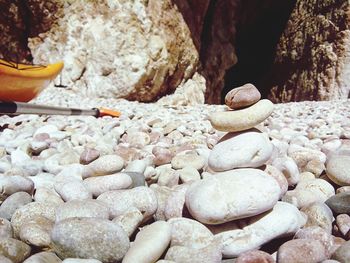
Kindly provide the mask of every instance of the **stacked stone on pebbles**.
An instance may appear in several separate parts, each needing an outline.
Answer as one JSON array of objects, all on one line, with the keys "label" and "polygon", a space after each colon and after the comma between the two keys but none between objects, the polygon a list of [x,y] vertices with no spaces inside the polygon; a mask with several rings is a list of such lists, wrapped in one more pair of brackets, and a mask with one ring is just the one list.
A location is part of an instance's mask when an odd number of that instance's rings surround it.
[{"label": "stacked stone on pebbles", "polygon": [[[186,205],[193,218],[209,226],[216,234],[214,239],[221,244],[223,256],[228,257],[236,257],[245,252],[255,249],[275,238],[284,235],[292,235],[305,224],[306,219],[294,205],[278,201],[281,196],[281,192],[286,190],[285,182],[281,184],[275,177],[257,168],[265,164],[271,157],[273,150],[273,145],[266,134],[254,128],[270,116],[274,108],[273,103],[266,99],[260,100],[260,92],[251,84],[247,84],[241,87],[232,90],[226,95],[225,102],[232,109],[222,112],[215,112],[210,115],[209,120],[214,128],[228,133],[221,138],[211,151],[208,161],[209,169],[213,175],[191,184],[186,193]],[[245,227],[239,229],[237,220],[249,218]]]}]

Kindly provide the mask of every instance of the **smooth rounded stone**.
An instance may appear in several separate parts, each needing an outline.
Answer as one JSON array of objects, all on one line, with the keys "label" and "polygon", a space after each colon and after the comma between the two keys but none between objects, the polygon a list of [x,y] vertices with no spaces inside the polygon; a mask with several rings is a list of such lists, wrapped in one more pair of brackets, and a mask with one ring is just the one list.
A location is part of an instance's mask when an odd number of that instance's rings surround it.
[{"label": "smooth rounded stone", "polygon": [[219,173],[204,179],[193,183],[186,192],[186,205],[189,211],[194,218],[203,223],[210,224],[221,224],[233,220],[247,217],[259,214],[272,208],[278,200],[280,195],[280,188],[276,180],[263,171],[256,169],[238,169]]},{"label": "smooth rounded stone", "polygon": [[286,178],[282,172],[278,169],[275,167],[271,165],[266,165],[266,169],[265,167],[264,171],[265,172],[275,179],[279,185],[281,191],[280,194],[280,198],[287,192],[288,188],[288,182]]},{"label": "smooth rounded stone", "polygon": [[55,187],[56,192],[59,194],[64,201],[79,200],[85,200],[92,199],[92,194],[87,188],[82,181],[72,181],[62,184],[56,184]]},{"label": "smooth rounded stone", "polygon": [[34,183],[34,188],[37,189],[43,187],[50,189],[54,189],[54,179],[55,175],[48,173],[43,172],[41,173],[40,173],[35,176],[31,177],[31,179]]},{"label": "smooth rounded stone", "polygon": [[221,263],[222,256],[221,249],[221,245],[214,241],[205,247],[196,249],[195,248],[180,246],[173,246],[169,248],[165,256],[165,260],[168,260],[176,262],[187,263]]},{"label": "smooth rounded stone", "polygon": [[346,192],[350,192],[350,186],[341,186],[343,187],[339,187],[336,191],[336,194]]},{"label": "smooth rounded stone", "polygon": [[148,164],[148,161],[145,159],[141,159],[143,160],[134,160],[128,163],[123,172],[133,172],[141,174],[143,174]]},{"label": "smooth rounded stone", "polygon": [[209,119],[210,123],[216,130],[228,132],[233,132],[247,130],[261,123],[270,116],[274,109],[274,106],[272,102],[266,99],[264,99],[247,108],[233,111],[217,112],[210,114]]},{"label": "smooth rounded stone", "polygon": [[34,140],[30,142],[30,149],[33,154],[38,155],[44,150],[45,150],[49,148],[49,143],[46,141],[40,141]]},{"label": "smooth rounded stone", "polygon": [[22,263],[26,258],[30,256],[31,251],[31,247],[23,242],[19,240],[17,240],[13,238],[8,238],[6,239],[0,239],[0,255],[2,255],[6,257],[15,263]]},{"label": "smooth rounded stone", "polygon": [[134,188],[140,186],[145,186],[146,184],[145,175],[144,177],[143,173],[138,172],[126,171],[121,172],[125,174],[126,174],[131,178],[132,182],[129,188]]},{"label": "smooth rounded stone", "polygon": [[178,154],[172,158],[171,162],[172,168],[177,169],[181,169],[187,166],[190,166],[198,170],[200,170],[204,167],[205,163],[205,161],[203,157],[195,153],[191,152],[183,154],[183,153]]},{"label": "smooth rounded stone", "polygon": [[0,262],[3,263],[13,263],[13,261],[9,259],[9,258],[2,255],[0,255]]},{"label": "smooth rounded stone", "polygon": [[340,262],[350,262],[350,241],[347,241],[341,245],[333,254],[331,258],[331,259],[338,260]]},{"label": "smooth rounded stone", "polygon": [[94,259],[87,259],[71,258],[67,258],[63,260],[62,263],[102,263],[101,261]]},{"label": "smooth rounded stone", "polygon": [[36,130],[33,135],[33,137],[40,136],[38,135],[43,134],[45,133],[49,135],[49,136],[54,133],[58,131],[59,131],[58,127],[52,124],[48,124],[43,126],[42,126],[37,129]]},{"label": "smooth rounded stone", "polygon": [[333,252],[332,249],[334,246],[334,241],[332,236],[325,230],[317,226],[314,226],[310,227],[305,227],[301,229],[295,234],[294,239],[306,239],[317,240],[321,242],[325,249],[326,257],[329,258]]},{"label": "smooth rounded stone", "polygon": [[235,168],[248,167],[252,168],[262,166],[271,156],[273,147],[266,134],[254,131],[248,131],[244,133],[228,133],[221,139],[219,143],[215,145],[210,154],[208,162],[210,169],[217,172],[230,170]]},{"label": "smooth rounded stone", "polygon": [[11,224],[8,220],[4,218],[0,218],[0,239],[12,238],[13,236],[13,232]]},{"label": "smooth rounded stone", "polygon": [[326,181],[322,179],[312,179],[310,180],[302,181],[296,186],[295,190],[288,191],[282,199],[283,201],[295,204],[299,208],[304,207],[316,202],[325,202],[329,198],[335,194],[335,190],[334,190],[333,186]]},{"label": "smooth rounded stone", "polygon": [[46,203],[32,202],[21,207],[16,210],[11,219],[11,223],[13,228],[15,237],[18,237],[19,235],[20,230],[23,225],[29,222],[34,218],[40,216],[44,217],[52,221],[53,222],[55,221],[56,211],[56,206],[51,204],[52,203]]},{"label": "smooth rounded stone", "polygon": [[115,223],[116,223],[122,227],[124,231],[128,234],[129,238],[132,235],[143,220],[143,216],[141,212],[136,208],[135,207],[131,207],[128,211],[125,212],[121,215],[116,217],[111,221]]},{"label": "smooth rounded stone", "polygon": [[171,225],[164,221],[157,221],[153,223],[141,229],[141,230],[136,236],[135,241],[134,241],[124,257],[122,263],[131,263],[135,262],[146,263],[150,263],[154,262],[160,258],[168,246],[170,242],[171,238]]},{"label": "smooth rounded stone", "polygon": [[178,169],[179,177],[182,183],[187,183],[193,181],[197,181],[201,179],[200,175],[198,171],[198,170],[191,166],[185,166],[185,167],[179,170]]},{"label": "smooth rounded stone", "polygon": [[109,191],[114,190],[125,189],[129,188],[132,184],[132,180],[128,174],[124,173],[118,173],[114,174],[87,178],[83,181],[83,184],[88,191],[93,195],[91,196],[97,197],[103,193]]},{"label": "smooth rounded stone", "polygon": [[32,245],[38,247],[46,248],[50,247],[51,241],[50,234],[52,230],[54,222],[42,216],[37,216],[32,218],[20,227],[19,238],[24,242],[30,245]]},{"label": "smooth rounded stone", "polygon": [[309,172],[303,172],[301,173],[300,174],[300,181],[311,180],[312,180],[316,179],[315,175],[313,173]]},{"label": "smooth rounded stone", "polygon": [[165,204],[164,210],[164,214],[167,220],[171,218],[178,217],[182,217],[182,215],[185,203],[185,199],[186,193],[190,185],[191,184],[183,184],[173,188],[172,192],[169,196]]},{"label": "smooth rounded stone", "polygon": [[83,152],[80,155],[80,163],[86,165],[99,158],[100,156],[100,152],[98,150],[91,148],[85,148]]},{"label": "smooth rounded stone", "polygon": [[120,171],[121,171],[124,166],[124,162],[123,158],[117,155],[104,155],[93,161],[84,167],[82,176],[85,178],[94,176],[98,176],[112,174],[116,173]]},{"label": "smooth rounded stone", "polygon": [[199,249],[197,248],[202,248],[208,246],[212,242],[214,237],[212,233],[206,226],[195,220],[190,219],[186,218],[172,218],[167,221],[172,227],[171,242],[170,246],[181,246],[194,248]]},{"label": "smooth rounded stone", "polygon": [[335,183],[341,186],[350,186],[350,155],[341,155],[333,154],[331,156],[327,162],[326,167],[327,176]]},{"label": "smooth rounded stone", "polygon": [[136,207],[139,211],[143,213],[145,219],[150,217],[156,212],[157,208],[157,199],[155,194],[152,189],[145,186],[141,186],[132,189],[124,190],[117,190],[106,192],[100,195],[97,199],[105,203],[109,207],[110,211],[110,216],[113,218],[121,215],[127,211],[132,207]]},{"label": "smooth rounded stone", "polygon": [[350,216],[346,214],[341,214],[336,217],[336,223],[340,232],[341,232],[343,236],[346,236],[347,234],[350,230]]},{"label": "smooth rounded stone", "polygon": [[320,162],[321,163],[325,163],[327,158],[327,156],[322,152],[321,151],[308,148],[293,144],[291,144],[288,149],[288,156],[292,158],[296,163],[298,167],[300,172],[304,172],[305,170],[304,169],[308,162],[312,160],[316,160]]},{"label": "smooth rounded stone", "polygon": [[305,167],[305,171],[313,173],[316,177],[320,177],[320,176],[326,168],[325,167],[324,163],[323,163],[318,160],[310,160]]},{"label": "smooth rounded stone", "polygon": [[277,262],[282,263],[296,262],[305,263],[317,263],[327,259],[326,253],[324,248],[320,241],[316,240],[308,239],[297,239],[288,241],[279,247],[277,254]]},{"label": "smooth rounded stone", "polygon": [[32,198],[31,195],[26,192],[16,192],[5,199],[5,201],[1,204],[0,209],[0,217],[10,220],[13,214],[16,210],[22,206],[32,202]]},{"label": "smooth rounded stone", "polygon": [[23,263],[61,263],[62,261],[57,255],[51,252],[42,252],[35,254],[26,259]]},{"label": "smooth rounded stone", "polygon": [[140,149],[144,147],[150,143],[150,137],[147,133],[139,131],[127,132],[122,138],[124,141],[130,145],[130,147],[140,148]]},{"label": "smooth rounded stone", "polygon": [[173,156],[172,152],[168,149],[164,147],[159,146],[155,146],[152,150],[152,154],[155,156],[154,161],[154,165],[158,166],[160,165],[167,164],[171,163]]},{"label": "smooth rounded stone", "polygon": [[259,101],[261,97],[261,95],[258,89],[252,84],[249,83],[242,86],[233,89],[228,92],[225,97],[225,104],[232,109],[239,109],[247,107],[252,105]]},{"label": "smooth rounded stone", "polygon": [[32,194],[34,189],[34,182],[27,177],[25,177],[17,175],[10,175],[0,174],[0,189],[2,189],[0,195],[0,199],[5,198],[17,192],[26,192],[30,194]]},{"label": "smooth rounded stone", "polygon": [[169,260],[165,260],[164,259],[156,261],[156,263],[177,263],[175,261]]},{"label": "smooth rounded stone", "polygon": [[336,260],[328,259],[321,262],[322,263],[342,263]]},{"label": "smooth rounded stone", "polygon": [[159,175],[157,179],[157,184],[161,186],[166,186],[171,188],[178,185],[179,181],[179,175],[178,171],[170,168],[171,169],[166,169],[159,171]]},{"label": "smooth rounded stone", "polygon": [[314,203],[302,208],[301,211],[307,215],[307,220],[305,224],[305,227],[318,226],[325,230],[327,233],[331,234],[332,230],[333,215],[331,209],[325,204],[321,202],[317,202],[319,203]]},{"label": "smooth rounded stone", "polygon": [[333,213],[338,214],[350,214],[350,205],[349,207],[350,199],[350,192],[346,192],[342,193],[339,193],[331,197],[325,202],[333,212]]},{"label": "smooth rounded stone", "polygon": [[48,202],[52,203],[54,205],[58,206],[64,203],[64,202],[60,196],[58,195],[56,191],[45,187],[35,188],[34,200],[37,202],[47,203]]},{"label": "smooth rounded stone", "polygon": [[280,157],[275,159],[272,163],[272,165],[281,171],[287,180],[289,186],[294,185],[295,185],[299,182],[300,178],[299,170],[297,165],[292,158],[286,156],[284,157]]},{"label": "smooth rounded stone", "polygon": [[341,140],[337,139],[333,139],[324,142],[321,148],[321,151],[325,153],[327,155],[331,154],[337,151],[341,146]]},{"label": "smooth rounded stone", "polygon": [[150,187],[154,192],[157,200],[157,208],[156,212],[153,216],[156,221],[162,220],[166,220],[165,213],[165,206],[168,199],[173,190],[171,188],[164,186],[160,186],[157,184],[151,184]]},{"label": "smooth rounded stone", "polygon": [[257,250],[253,250],[251,251],[245,252],[240,255],[239,256],[236,260],[235,263],[260,263],[258,262],[265,263],[274,263],[276,262],[274,258],[269,254],[263,251]]},{"label": "smooth rounded stone", "polygon": [[102,263],[101,261],[94,259],[87,259],[71,258],[67,258],[63,260],[62,263]]},{"label": "smooth rounded stone", "polygon": [[236,229],[222,232],[214,236],[223,243],[223,248],[222,252],[225,257],[236,257],[247,251],[257,249],[262,245],[276,238],[289,235],[292,235],[298,231],[306,222],[306,216],[301,213],[296,207],[290,204],[282,202],[278,202],[273,208],[272,210],[257,216],[251,219],[251,223],[241,229]]},{"label": "smooth rounded stone", "polygon": [[109,219],[109,210],[107,206],[102,202],[97,200],[91,199],[93,200],[74,200],[68,201],[57,207],[56,214],[56,222],[69,218],[74,217],[91,217],[96,218]]},{"label": "smooth rounded stone", "polygon": [[121,260],[128,250],[130,245],[128,236],[120,226],[108,220],[99,218],[70,218],[60,221],[54,225],[51,235],[54,250],[61,259],[70,258],[93,258],[108,263],[112,263]]}]

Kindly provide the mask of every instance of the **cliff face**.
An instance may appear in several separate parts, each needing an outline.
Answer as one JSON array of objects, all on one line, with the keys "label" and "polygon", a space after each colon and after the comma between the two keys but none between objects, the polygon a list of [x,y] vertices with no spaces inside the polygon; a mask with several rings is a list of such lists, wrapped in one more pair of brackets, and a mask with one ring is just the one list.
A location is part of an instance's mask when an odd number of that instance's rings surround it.
[{"label": "cliff face", "polygon": [[277,102],[299,101],[306,100],[329,100],[334,99],[347,98],[350,90],[350,41],[348,1],[344,0],[326,0],[322,1],[312,0],[298,0],[282,36],[277,47],[276,56],[273,70],[271,75],[272,79],[272,89],[270,94],[270,98]]}]

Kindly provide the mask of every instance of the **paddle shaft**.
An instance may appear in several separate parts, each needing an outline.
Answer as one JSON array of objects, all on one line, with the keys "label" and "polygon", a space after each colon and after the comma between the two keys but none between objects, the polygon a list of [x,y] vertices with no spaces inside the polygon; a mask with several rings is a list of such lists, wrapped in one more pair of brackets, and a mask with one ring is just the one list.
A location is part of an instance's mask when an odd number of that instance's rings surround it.
[{"label": "paddle shaft", "polygon": [[54,115],[73,115],[88,116],[92,116],[99,117],[100,113],[99,109],[83,109],[69,108],[50,106],[32,104],[19,102],[8,102],[0,101],[0,114],[14,115],[25,114],[31,114]]}]

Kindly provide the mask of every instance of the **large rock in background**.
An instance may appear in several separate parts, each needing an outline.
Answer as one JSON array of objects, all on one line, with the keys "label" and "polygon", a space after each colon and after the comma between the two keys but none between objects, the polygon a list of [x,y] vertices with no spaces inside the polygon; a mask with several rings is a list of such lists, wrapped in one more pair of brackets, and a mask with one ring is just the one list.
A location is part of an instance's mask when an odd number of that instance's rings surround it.
[{"label": "large rock in background", "polygon": [[274,68],[271,75],[272,88],[270,98],[276,102],[283,102],[309,100],[328,100],[346,98],[348,97],[350,88],[350,39],[349,22],[350,18],[349,7],[349,1],[345,0],[298,0],[289,20],[286,28],[277,47],[275,62]]},{"label": "large rock in background", "polygon": [[32,52],[35,63],[48,63],[60,60],[65,60],[65,68],[61,76],[61,85],[67,86],[80,95],[94,97],[116,97],[144,101],[151,101],[165,94],[172,93],[182,81],[188,79],[195,73],[199,58],[188,28],[177,8],[170,0],[159,1],[155,0],[148,1],[144,0],[128,1],[109,0],[89,1],[78,0],[71,3],[66,2],[62,15],[47,32],[29,40],[29,46]]}]

